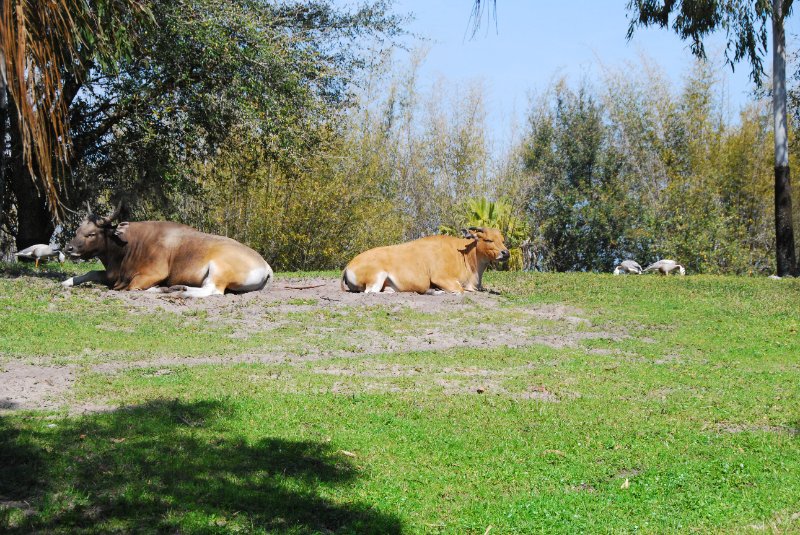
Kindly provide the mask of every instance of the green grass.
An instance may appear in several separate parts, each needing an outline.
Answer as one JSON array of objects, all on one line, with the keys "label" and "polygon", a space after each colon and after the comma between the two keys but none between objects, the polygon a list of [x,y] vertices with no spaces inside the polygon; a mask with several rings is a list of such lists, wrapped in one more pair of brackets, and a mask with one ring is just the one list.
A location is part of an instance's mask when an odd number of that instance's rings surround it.
[{"label": "green grass", "polygon": [[[9,411],[0,415],[0,531],[64,533],[153,532],[210,533],[463,533],[507,533],[800,531],[800,281],[715,277],[616,277],[588,274],[488,274],[486,285],[503,293],[499,308],[430,312],[373,306],[329,308],[304,296],[285,303],[298,309],[282,312],[268,306],[262,311],[280,326],[242,338],[227,336],[240,328],[210,315],[163,310],[131,315],[130,306],[101,290],[64,294],[45,278],[8,275],[0,280],[0,361],[69,362],[81,367],[72,402],[97,400],[118,409],[81,415],[39,411]],[[456,322],[477,339],[484,330],[526,326],[532,334],[566,333],[566,323],[529,318],[524,311],[544,305],[565,305],[591,323],[574,329],[617,334],[559,348],[542,345],[361,354],[352,344],[354,316],[364,332],[388,336],[421,336],[433,326]],[[292,355],[320,351],[320,358],[294,359],[272,364],[185,365],[156,363],[110,375],[93,369],[93,363],[153,357],[244,354],[276,348]],[[95,331],[101,325],[129,325],[126,330]],[[97,319],[81,320],[91,310]]]}]

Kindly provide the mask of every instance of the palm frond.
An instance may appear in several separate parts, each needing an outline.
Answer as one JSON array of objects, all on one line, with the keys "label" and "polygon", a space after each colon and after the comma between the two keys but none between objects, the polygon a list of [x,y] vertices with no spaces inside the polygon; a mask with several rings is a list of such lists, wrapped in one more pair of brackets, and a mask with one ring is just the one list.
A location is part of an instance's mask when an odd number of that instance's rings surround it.
[{"label": "palm frond", "polygon": [[[83,0],[4,0],[0,5],[0,90],[7,90],[19,121],[24,161],[34,179],[34,187],[43,192],[52,213],[59,220],[61,215],[59,192],[61,177],[68,163],[71,146],[67,104],[64,99],[62,77],[65,71],[80,76],[82,68],[78,47],[88,44],[86,37],[95,34],[103,35],[102,27],[106,22],[98,15],[106,1],[87,2]],[[108,58],[121,51],[129,51],[132,38],[126,30],[118,31],[114,27],[113,37],[92,45]],[[114,13],[149,13],[141,0],[125,0],[111,3]],[[111,23],[121,24],[120,18],[112,17]]]}]

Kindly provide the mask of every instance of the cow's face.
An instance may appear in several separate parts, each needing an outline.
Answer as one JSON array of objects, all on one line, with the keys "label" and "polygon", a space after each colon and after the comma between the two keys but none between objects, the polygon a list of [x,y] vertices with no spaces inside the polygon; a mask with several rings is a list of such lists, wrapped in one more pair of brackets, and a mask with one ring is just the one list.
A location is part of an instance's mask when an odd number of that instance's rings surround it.
[{"label": "cow's face", "polygon": [[108,227],[100,226],[96,220],[90,218],[83,221],[77,230],[75,236],[66,247],[66,252],[73,258],[80,258],[86,260],[95,257],[104,252],[107,245],[105,234],[108,230]]},{"label": "cow's face", "polygon": [[508,260],[510,255],[509,251],[505,245],[503,235],[499,230],[490,228],[481,228],[479,229],[470,229],[477,240],[478,253],[491,260],[504,261]]}]

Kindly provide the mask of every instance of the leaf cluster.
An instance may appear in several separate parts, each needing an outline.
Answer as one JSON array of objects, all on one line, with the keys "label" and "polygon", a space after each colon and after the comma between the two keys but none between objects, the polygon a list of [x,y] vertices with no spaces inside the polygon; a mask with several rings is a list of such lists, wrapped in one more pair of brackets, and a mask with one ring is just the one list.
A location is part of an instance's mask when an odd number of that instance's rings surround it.
[{"label": "leaf cluster", "polygon": [[[746,59],[751,65],[750,77],[759,87],[764,73],[762,58],[767,53],[767,26],[772,16],[772,6],[769,0],[631,0],[627,3],[627,9],[630,14],[630,21],[627,35],[628,39],[632,38],[637,27],[645,27],[654,25],[664,28],[670,27],[681,39],[689,41],[692,53],[699,58],[705,59],[706,55],[703,41],[710,34],[720,29],[726,33],[725,60],[733,68],[741,59]],[[784,0],[784,17],[791,11],[792,0]]]}]

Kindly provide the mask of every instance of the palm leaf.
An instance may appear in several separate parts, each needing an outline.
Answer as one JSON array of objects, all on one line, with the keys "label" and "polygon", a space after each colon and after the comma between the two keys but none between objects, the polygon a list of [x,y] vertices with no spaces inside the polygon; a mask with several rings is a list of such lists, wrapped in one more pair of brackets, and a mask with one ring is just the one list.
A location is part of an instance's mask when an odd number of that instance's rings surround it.
[{"label": "palm leaf", "polygon": [[[141,0],[110,1],[117,16],[99,18],[98,13],[106,2],[102,0],[88,2],[81,0],[3,0],[0,4],[0,90],[8,92],[19,121],[24,161],[34,179],[34,187],[43,192],[52,213],[59,220],[60,214],[59,181],[69,161],[70,139],[67,104],[63,98],[62,70],[69,71],[74,75],[80,75],[82,67],[77,47],[87,44],[85,36],[103,34],[97,30],[109,22],[120,24],[125,13],[150,15]],[[133,35],[123,31],[121,39],[93,43],[93,47],[101,57],[110,57],[130,49]]]}]

